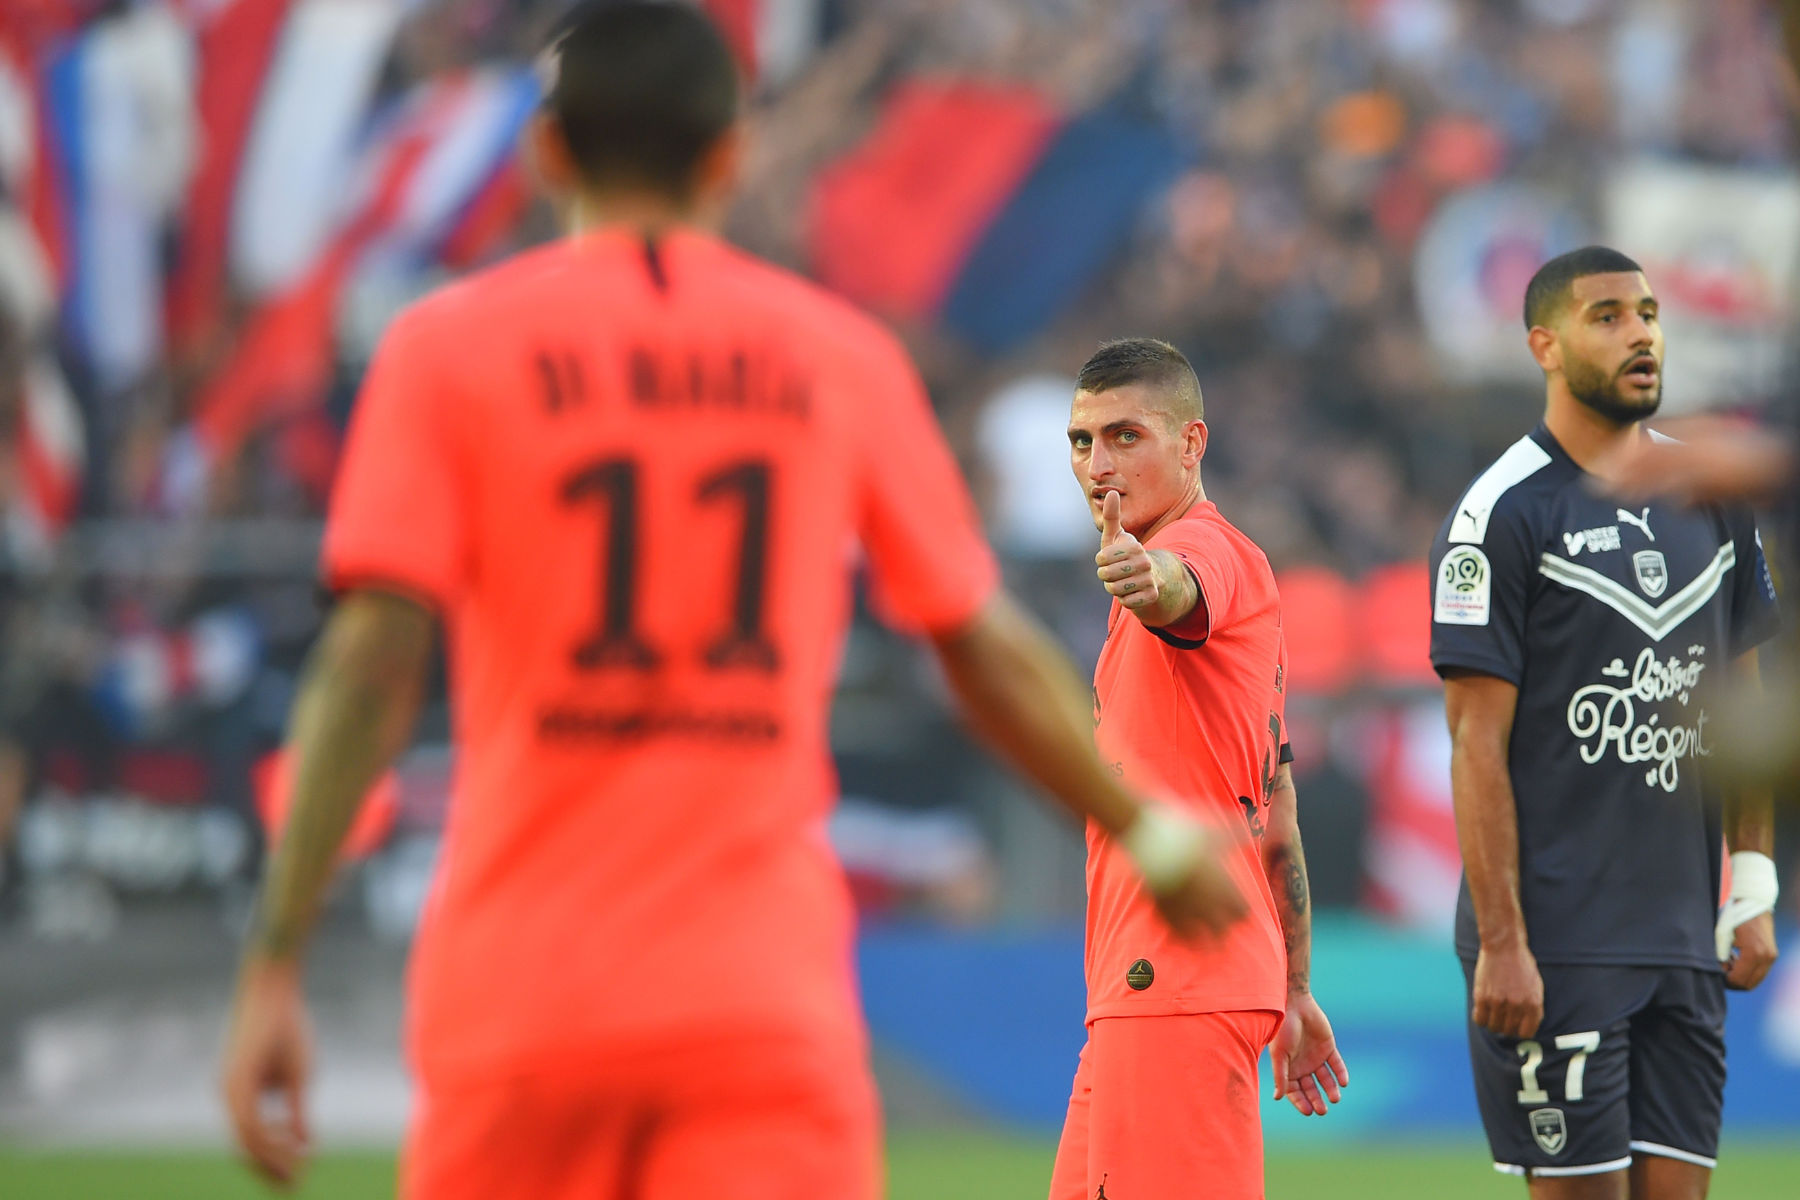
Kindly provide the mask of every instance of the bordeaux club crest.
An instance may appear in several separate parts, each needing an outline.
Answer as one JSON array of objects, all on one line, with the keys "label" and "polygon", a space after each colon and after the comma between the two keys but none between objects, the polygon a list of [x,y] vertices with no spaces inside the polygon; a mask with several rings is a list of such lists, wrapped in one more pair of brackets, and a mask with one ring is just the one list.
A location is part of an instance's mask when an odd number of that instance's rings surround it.
[{"label": "bordeaux club crest", "polygon": [[1666,561],[1661,551],[1645,550],[1633,554],[1633,564],[1638,584],[1643,593],[1653,599],[1660,597],[1666,589],[1669,580]]},{"label": "bordeaux club crest", "polygon": [[1568,1142],[1564,1113],[1560,1108],[1539,1108],[1528,1114],[1533,1137],[1546,1154],[1554,1156],[1561,1152]]}]

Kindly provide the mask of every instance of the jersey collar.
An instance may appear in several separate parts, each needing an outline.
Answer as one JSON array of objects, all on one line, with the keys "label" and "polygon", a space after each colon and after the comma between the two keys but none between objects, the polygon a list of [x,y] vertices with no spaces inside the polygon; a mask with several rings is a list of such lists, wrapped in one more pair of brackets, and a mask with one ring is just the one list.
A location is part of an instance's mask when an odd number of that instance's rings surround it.
[{"label": "jersey collar", "polygon": [[1544,449],[1559,466],[1578,475],[1586,475],[1585,471],[1568,453],[1547,427],[1547,423],[1541,421],[1530,435],[1531,439]]}]

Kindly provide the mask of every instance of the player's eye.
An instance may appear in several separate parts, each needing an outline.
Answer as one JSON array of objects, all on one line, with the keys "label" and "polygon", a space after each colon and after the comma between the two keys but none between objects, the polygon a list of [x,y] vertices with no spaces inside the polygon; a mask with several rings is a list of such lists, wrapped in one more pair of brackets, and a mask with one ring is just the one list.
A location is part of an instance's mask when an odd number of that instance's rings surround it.
[{"label": "player's eye", "polygon": [[1075,449],[1080,450],[1089,448],[1092,439],[1086,434],[1079,434],[1071,437],[1071,444]]},{"label": "player's eye", "polygon": [[1126,430],[1119,433],[1118,438],[1121,444],[1131,444],[1138,440],[1139,436],[1135,431]]},{"label": "player's eye", "polygon": [[1601,315],[1599,318],[1600,323],[1611,323],[1616,320],[1615,315],[1610,313]]}]

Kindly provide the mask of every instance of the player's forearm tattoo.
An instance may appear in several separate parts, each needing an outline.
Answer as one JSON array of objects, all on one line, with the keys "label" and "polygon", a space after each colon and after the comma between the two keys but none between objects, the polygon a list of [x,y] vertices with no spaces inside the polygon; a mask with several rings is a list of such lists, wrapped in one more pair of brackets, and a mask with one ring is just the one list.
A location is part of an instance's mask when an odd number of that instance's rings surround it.
[{"label": "player's forearm tattoo", "polygon": [[[1297,826],[1288,826],[1288,835],[1267,848],[1265,868],[1276,903],[1286,945],[1288,968],[1288,989],[1291,993],[1310,989],[1310,892],[1303,848]],[[1284,775],[1276,787],[1291,794],[1284,797],[1286,811],[1291,812],[1294,801]]]},{"label": "player's forearm tattoo", "polygon": [[1287,909],[1298,917],[1307,914],[1309,906],[1309,887],[1304,864],[1296,859],[1291,859],[1284,864]]},{"label": "player's forearm tattoo", "polygon": [[1177,555],[1164,551],[1156,559],[1163,598],[1159,606],[1164,614],[1172,620],[1184,617],[1195,608],[1199,599],[1198,588],[1186,564]]},{"label": "player's forearm tattoo", "polygon": [[1288,987],[1290,991],[1306,990],[1310,985],[1310,893],[1304,861],[1298,842],[1275,851],[1271,856],[1270,873],[1286,944],[1288,967]]}]

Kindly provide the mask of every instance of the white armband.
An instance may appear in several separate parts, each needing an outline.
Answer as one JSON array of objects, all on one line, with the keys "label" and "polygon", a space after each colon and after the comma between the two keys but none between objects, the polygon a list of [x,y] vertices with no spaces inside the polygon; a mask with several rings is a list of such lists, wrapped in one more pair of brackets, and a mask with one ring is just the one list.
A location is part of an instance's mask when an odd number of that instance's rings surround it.
[{"label": "white armband", "polygon": [[1136,865],[1152,894],[1161,895],[1179,886],[1188,876],[1207,841],[1207,835],[1199,822],[1181,811],[1161,803],[1145,803],[1135,820],[1118,838],[1119,843]]},{"label": "white armband", "polygon": [[1735,931],[1739,925],[1773,910],[1779,893],[1775,864],[1767,855],[1753,851],[1739,851],[1730,856],[1732,874],[1730,896],[1719,916],[1715,931],[1717,957],[1723,962],[1729,960]]}]

